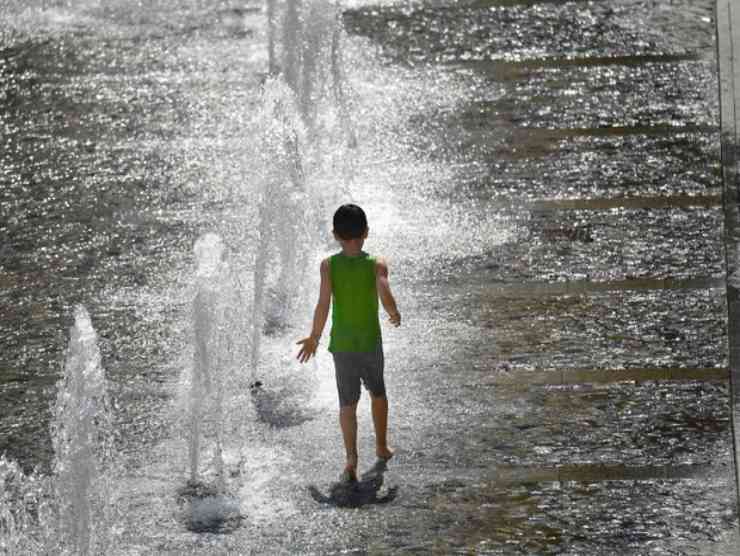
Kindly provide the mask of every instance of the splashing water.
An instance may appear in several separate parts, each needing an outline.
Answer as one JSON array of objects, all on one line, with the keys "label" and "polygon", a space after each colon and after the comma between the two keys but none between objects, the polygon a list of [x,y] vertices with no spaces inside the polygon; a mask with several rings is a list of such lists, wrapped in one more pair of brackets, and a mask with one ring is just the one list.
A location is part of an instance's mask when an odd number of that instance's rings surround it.
[{"label": "splashing water", "polygon": [[[286,82],[287,74],[270,77],[260,93],[255,139],[259,156],[250,157],[249,163],[257,166],[258,181],[248,185],[258,192],[258,220],[246,224],[258,233],[258,240],[246,249],[254,254],[253,293],[250,354],[255,372],[259,361],[261,336],[270,331],[296,323],[295,314],[305,314],[295,306],[308,297],[302,294],[305,273],[318,274],[307,260],[317,249],[320,228],[327,228],[320,215],[340,197],[348,198],[347,152],[351,144],[346,102],[347,89],[342,70],[342,32],[334,5],[328,2],[302,5],[293,1],[300,33],[292,37],[286,34],[283,55],[292,48],[298,53],[291,83]],[[55,407],[54,446],[57,453],[54,494],[59,506],[53,511],[52,529],[60,532],[51,545],[55,552],[105,553],[111,537],[106,503],[109,420],[103,370],[94,332],[86,311],[78,308],[59,396]],[[193,502],[192,521],[205,530],[211,527],[209,520],[222,521],[237,513],[231,497],[220,496],[224,490],[224,428],[229,416],[228,382],[233,378],[240,348],[229,325],[239,320],[233,312],[235,290],[221,237],[208,233],[195,244],[197,268],[192,306],[193,354],[188,393],[186,427],[191,480],[215,479],[217,488]],[[276,457],[268,450],[265,458],[272,468]],[[14,523],[26,523],[22,515]],[[204,453],[214,457],[206,463]]]},{"label": "splashing water", "polygon": [[[339,6],[327,0],[304,3],[299,0],[289,0],[283,5],[281,17],[276,2],[267,2],[268,62],[271,75],[263,87],[257,124],[260,202],[258,227],[259,239],[256,249],[254,271],[252,353],[253,382],[258,381],[261,334],[282,328],[297,308],[295,300],[301,298],[301,286],[305,281],[308,253],[327,228],[327,207],[336,205],[350,197],[349,186],[353,178],[351,150],[357,145],[350,117],[350,90],[342,68],[342,29]],[[280,41],[276,40],[278,19],[281,23]],[[279,268],[276,276],[271,276],[270,266]]]},{"label": "splashing water", "polygon": [[[255,253],[252,348],[252,367],[254,381],[258,375],[261,336],[266,323],[268,330],[282,327],[294,307],[305,266],[304,254],[311,235],[311,207],[303,165],[304,128],[293,101],[293,93],[280,78],[267,80],[262,93],[262,117],[258,124],[260,145],[261,189],[258,226],[259,238]],[[273,303],[267,308],[266,299],[270,268],[278,268],[278,273],[270,282],[273,286],[271,293]]]},{"label": "splashing water", "polygon": [[17,463],[0,455],[0,554],[25,554],[42,553],[50,544],[51,535],[47,526],[50,522],[49,516],[51,508],[49,502],[50,483],[48,479],[36,473],[26,475]]},{"label": "splashing water", "polygon": [[276,65],[275,38],[276,28],[276,0],[266,0],[267,35],[268,63],[268,71],[270,75],[274,75],[277,70]]},{"label": "splashing water", "polygon": [[[347,186],[353,175],[351,151],[356,147],[357,141],[351,116],[353,94],[345,74],[342,48],[345,33],[341,20],[341,11],[337,3],[326,0],[314,0],[307,2],[288,0],[285,4],[281,20],[282,26],[279,44],[280,50],[276,51],[274,39],[269,41],[271,59],[278,57],[282,76],[285,82],[295,95],[295,101],[308,136],[307,154],[311,156],[311,164],[325,176],[324,186],[317,193],[320,197],[325,190],[337,190],[336,183],[346,182],[344,186],[339,188],[339,193],[346,196],[349,191]],[[278,19],[274,6],[268,6],[268,21],[273,22]],[[270,65],[272,75],[277,73],[278,64],[274,61]],[[275,35],[275,23],[269,23],[270,37]],[[325,187],[333,179],[334,187]]]},{"label": "splashing water", "polygon": [[194,247],[197,268],[196,275],[197,291],[192,305],[194,341],[194,356],[191,371],[189,395],[189,440],[188,445],[191,482],[196,483],[200,477],[199,473],[202,437],[205,432],[214,438],[213,459],[216,486],[221,491],[225,488],[224,481],[223,441],[224,433],[224,397],[227,384],[236,371],[235,364],[240,354],[237,348],[240,332],[233,324],[239,322],[237,311],[239,306],[238,292],[233,275],[226,260],[222,239],[216,234],[206,233],[197,240]]},{"label": "splashing water", "polygon": [[338,56],[339,43],[337,39],[341,28],[338,21],[339,13],[336,6],[327,0],[317,0],[307,3],[294,0],[287,2],[284,18],[282,46],[283,50],[283,74],[287,83],[296,94],[302,116],[309,127],[313,128],[316,122],[317,110],[321,100],[328,97],[337,90],[331,85],[337,85],[335,79],[341,79],[339,68],[330,62],[341,60]]},{"label": "splashing water", "polygon": [[95,333],[88,313],[83,306],[76,306],[74,313],[75,325],[71,328],[63,375],[58,384],[58,392],[54,408],[51,432],[55,455],[54,462],[54,492],[57,504],[59,545],[66,551],[76,554],[98,554],[106,551],[110,537],[111,515],[111,498],[106,472],[112,460],[112,429],[107,384]]},{"label": "splashing water", "polygon": [[45,477],[35,472],[26,475],[15,462],[0,457],[0,547],[6,554],[37,553],[76,554],[103,554],[110,546],[114,504],[108,474],[112,465],[112,425],[106,380],[97,343],[97,337],[88,313],[82,305],[74,309],[74,324],[71,331],[62,377],[57,384],[58,392],[52,411],[51,436],[55,454],[52,477]]}]

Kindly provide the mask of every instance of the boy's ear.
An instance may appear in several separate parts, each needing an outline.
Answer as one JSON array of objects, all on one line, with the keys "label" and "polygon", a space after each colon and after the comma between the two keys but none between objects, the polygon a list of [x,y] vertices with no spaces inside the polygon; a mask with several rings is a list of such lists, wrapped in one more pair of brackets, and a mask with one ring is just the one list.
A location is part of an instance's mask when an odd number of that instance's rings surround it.
[{"label": "boy's ear", "polygon": [[364,232],[362,236],[362,239],[367,239],[369,231],[369,227],[366,227]]}]

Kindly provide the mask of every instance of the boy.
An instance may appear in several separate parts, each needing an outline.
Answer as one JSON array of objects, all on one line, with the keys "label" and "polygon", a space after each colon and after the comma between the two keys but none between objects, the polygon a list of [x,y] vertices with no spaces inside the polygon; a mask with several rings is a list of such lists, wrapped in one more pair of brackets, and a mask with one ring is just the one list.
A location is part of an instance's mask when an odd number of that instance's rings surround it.
[{"label": "boy", "polygon": [[386,437],[388,405],[383,377],[384,363],[378,308],[378,296],[395,327],[400,326],[401,317],[390,289],[386,261],[369,256],[362,249],[369,230],[365,213],[358,205],[346,204],[338,208],[333,217],[334,236],[342,248],[341,252],[322,261],[320,268],[321,281],[319,299],[315,309],[311,334],[297,343],[302,346],[297,357],[301,363],[306,362],[315,354],[329,311],[330,303],[333,297],[332,325],[328,350],[333,354],[340,407],[340,422],[346,453],[346,464],[341,479],[347,481],[357,481],[357,427],[356,412],[362,380],[370,393],[376,440],[376,456],[384,462],[390,460],[394,453],[388,448]]}]

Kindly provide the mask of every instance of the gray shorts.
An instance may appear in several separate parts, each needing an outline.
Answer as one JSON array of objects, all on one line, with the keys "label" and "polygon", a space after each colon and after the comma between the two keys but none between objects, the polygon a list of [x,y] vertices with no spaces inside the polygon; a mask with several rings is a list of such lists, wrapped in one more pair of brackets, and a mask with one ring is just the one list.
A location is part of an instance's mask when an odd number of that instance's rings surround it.
[{"label": "gray shorts", "polygon": [[383,375],[384,371],[384,357],[381,343],[374,352],[336,352],[332,354],[334,359],[336,379],[340,406],[353,405],[359,401],[361,392],[361,381],[367,389],[374,397],[381,397],[385,395],[385,387]]}]

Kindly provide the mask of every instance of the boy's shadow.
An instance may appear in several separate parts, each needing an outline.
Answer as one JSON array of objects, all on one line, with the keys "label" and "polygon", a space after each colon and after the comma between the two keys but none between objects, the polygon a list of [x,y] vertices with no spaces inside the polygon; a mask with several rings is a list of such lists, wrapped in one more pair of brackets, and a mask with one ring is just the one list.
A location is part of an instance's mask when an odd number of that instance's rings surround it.
[{"label": "boy's shadow", "polygon": [[328,495],[324,495],[315,485],[309,485],[309,491],[311,495],[317,502],[337,507],[355,508],[375,504],[385,504],[394,500],[398,492],[398,487],[394,486],[388,489],[379,497],[379,493],[383,485],[387,465],[385,461],[379,459],[372,468],[363,474],[358,482],[339,482],[331,485]]}]

